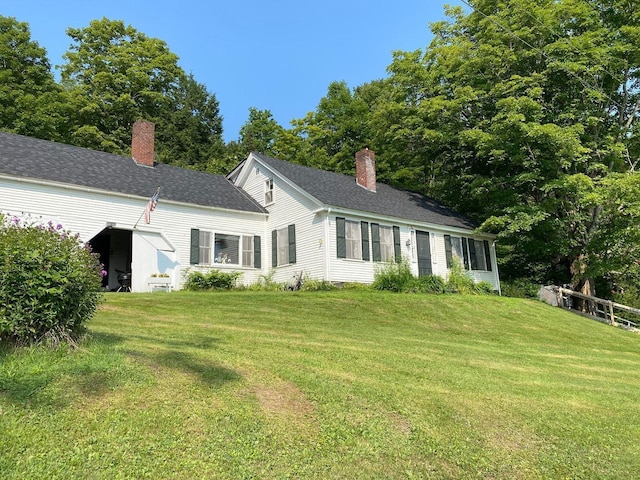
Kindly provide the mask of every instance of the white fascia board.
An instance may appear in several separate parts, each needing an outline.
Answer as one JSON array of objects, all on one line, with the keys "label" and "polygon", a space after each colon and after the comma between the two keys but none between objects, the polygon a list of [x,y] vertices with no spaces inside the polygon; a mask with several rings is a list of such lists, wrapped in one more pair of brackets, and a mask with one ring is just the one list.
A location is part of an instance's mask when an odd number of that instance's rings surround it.
[{"label": "white fascia board", "polygon": [[226,175],[226,178],[234,184],[246,181],[245,166],[249,161],[253,157],[250,154],[249,157],[238,164],[230,173]]},{"label": "white fascia board", "polygon": [[415,220],[385,215],[369,212],[332,206],[324,205],[312,213],[317,213],[321,211],[326,211],[335,214],[359,218],[370,221],[374,220],[382,222],[400,224],[412,228],[423,229],[432,232],[458,234],[462,236],[472,236],[479,238],[490,240],[494,240],[497,235],[483,232],[477,232],[472,229],[422,222]]},{"label": "white fascia board", "polygon": [[[57,188],[65,190],[75,191],[105,195],[115,197],[130,199],[142,200],[146,203],[151,197],[128,194],[95,188],[76,185],[59,182],[35,179],[24,177],[19,177],[0,174],[0,180],[6,180],[16,182]],[[184,206],[203,209],[213,211],[220,211],[261,216],[266,218],[268,214],[260,212],[252,212],[219,207],[202,205],[165,199],[161,199],[161,203],[173,205]]]}]

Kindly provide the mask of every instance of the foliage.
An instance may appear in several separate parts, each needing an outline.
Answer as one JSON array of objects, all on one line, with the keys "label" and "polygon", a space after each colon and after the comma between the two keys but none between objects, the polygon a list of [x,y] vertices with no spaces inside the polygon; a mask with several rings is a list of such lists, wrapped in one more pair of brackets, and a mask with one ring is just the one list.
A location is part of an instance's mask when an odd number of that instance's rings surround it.
[{"label": "foliage", "polygon": [[74,109],[73,123],[69,141],[76,145],[119,154],[128,154],[130,150],[132,124],[141,117],[156,124],[156,153],[158,160],[196,168],[205,169],[211,155],[222,155],[222,122],[216,97],[190,75],[186,75],[178,63],[178,58],[162,40],[149,37],[121,21],[104,18],[92,21],[86,28],[68,28],[67,33],[73,41],[69,51],[64,56],[66,63],[61,66],[62,84],[68,93],[70,102]]},{"label": "foliage", "polygon": [[32,39],[28,25],[13,18],[0,16],[0,130],[52,140],[60,140],[64,137],[65,123],[68,110],[64,103],[61,90],[55,82],[45,49]]},{"label": "foliage", "polygon": [[376,265],[372,287],[377,290],[382,290],[396,292],[405,292],[413,289],[416,280],[406,259],[403,259],[403,261],[395,263],[392,262]]},{"label": "foliage", "polygon": [[384,291],[340,291],[326,292],[224,292],[214,295],[180,291],[170,295],[142,294],[111,295],[90,325],[90,335],[77,350],[26,349],[18,352],[0,350],[0,430],[0,469],[4,480],[32,478],[221,478],[382,478],[391,480],[414,478],[506,479],[523,478],[635,478],[640,468],[637,446],[640,440],[640,419],[630,413],[630,403],[639,397],[640,373],[637,367],[638,336],[532,301],[488,296],[396,295]]},{"label": "foliage", "polygon": [[303,291],[331,291],[339,288],[333,283],[323,279],[318,280],[316,279],[312,279],[306,278],[303,283],[300,290]]},{"label": "foliage", "polygon": [[452,258],[452,262],[447,279],[446,287],[446,291],[450,293],[470,294],[475,293],[480,293],[468,271],[464,269],[464,267],[460,259],[456,257]]},{"label": "foliage", "polygon": [[420,293],[441,294],[446,292],[446,287],[447,285],[445,281],[442,277],[435,275],[428,275],[426,276],[421,276],[415,279],[412,289],[416,292]]},{"label": "foliage", "polygon": [[374,281],[371,287],[376,290],[383,290],[395,292],[440,294],[445,293],[476,294],[494,294],[493,285],[487,282],[475,282],[468,272],[464,268],[459,259],[455,258],[446,282],[441,276],[433,275],[416,277],[412,274],[410,266],[406,260],[396,263],[386,263],[377,267],[374,276]]},{"label": "foliage", "polygon": [[[607,229],[602,217],[608,181],[616,175],[625,175],[635,167],[640,152],[636,133],[640,96],[638,73],[640,61],[638,5],[614,0],[603,2],[599,8],[571,0],[553,1],[513,0],[500,4],[487,0],[475,0],[468,14],[460,8],[446,9],[451,20],[432,24],[434,39],[426,51],[397,52],[389,69],[393,100],[375,111],[373,125],[387,161],[399,161],[408,178],[420,179],[422,185],[412,185],[483,222],[485,229],[497,232],[506,251],[501,272],[506,277],[528,276],[538,281],[548,280],[581,282],[605,270],[613,270],[625,257],[618,252],[609,252],[598,239]],[[635,233],[628,240],[620,239],[620,251],[632,245]]]},{"label": "foliage", "polygon": [[531,281],[526,278],[521,278],[505,281],[501,281],[501,294],[504,296],[518,298],[538,298],[538,293],[540,289],[541,285]]},{"label": "foliage", "polygon": [[64,230],[62,225],[30,223],[23,221],[17,217],[10,218],[0,216],[0,339],[17,344],[27,344],[48,338],[52,340],[70,338],[78,334],[87,320],[93,316],[102,297],[99,292],[102,271],[97,256],[75,236]]},{"label": "foliage", "polygon": [[241,272],[225,272],[220,270],[214,269],[205,274],[199,271],[193,271],[188,273],[184,286],[186,290],[196,291],[219,290],[228,290],[236,287],[237,279],[241,276]]},{"label": "foliage", "polygon": [[282,127],[276,122],[269,110],[261,110],[251,107],[249,110],[249,117],[247,121],[240,129],[240,143],[246,153],[245,158],[250,152],[254,151],[270,155],[278,155],[274,150],[274,146],[282,131]]},{"label": "foliage", "polygon": [[169,107],[153,119],[156,125],[158,147],[157,160],[163,163],[169,163],[184,167],[205,170],[210,169],[212,161],[218,163],[224,154],[224,143],[222,137],[222,118],[216,96],[208,91],[205,85],[196,81],[193,75],[179,75],[176,88],[170,92]]}]

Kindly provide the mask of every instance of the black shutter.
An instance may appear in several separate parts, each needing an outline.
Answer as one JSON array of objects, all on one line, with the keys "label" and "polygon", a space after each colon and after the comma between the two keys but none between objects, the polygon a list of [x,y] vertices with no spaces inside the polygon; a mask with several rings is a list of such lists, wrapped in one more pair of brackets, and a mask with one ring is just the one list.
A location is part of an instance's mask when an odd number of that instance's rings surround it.
[{"label": "black shutter", "polygon": [[277,239],[277,230],[273,230],[272,233],[272,267],[277,267],[278,265],[277,252],[278,252]]},{"label": "black shutter", "polygon": [[484,249],[486,266],[487,271],[492,271],[491,255],[490,254],[489,242],[486,240],[483,241],[484,245]]},{"label": "black shutter", "polygon": [[190,264],[199,264],[199,229],[191,229],[190,250]]},{"label": "black shutter", "polygon": [[336,230],[337,252],[337,258],[346,258],[346,229],[345,218],[336,217]]},{"label": "black shutter", "polygon": [[380,236],[379,229],[379,225],[375,223],[372,223],[371,226],[372,245],[373,261],[376,262],[380,262],[381,260]]},{"label": "black shutter", "polygon": [[369,247],[369,226],[368,222],[362,221],[361,224],[361,228],[362,250],[362,260],[368,261],[370,260]]},{"label": "black shutter", "polygon": [[288,226],[289,260],[289,264],[296,264],[296,244],[295,229],[295,225],[290,225]]},{"label": "black shutter", "polygon": [[445,245],[446,262],[446,266],[447,268],[451,268],[452,262],[452,251],[451,236],[449,235],[444,235]]},{"label": "black shutter", "polygon": [[261,237],[259,236],[254,236],[253,239],[254,261],[254,268],[259,269],[261,268]]},{"label": "black shutter", "polygon": [[474,270],[478,270],[477,254],[475,246],[475,242],[474,240],[470,238],[469,241],[469,252],[471,265],[471,269]]},{"label": "black shutter", "polygon": [[400,241],[400,230],[398,226],[393,226],[394,251],[395,261],[398,263],[400,263],[402,259]]},{"label": "black shutter", "polygon": [[469,268],[469,253],[468,240],[465,236],[461,238],[463,246],[464,267],[467,271]]}]

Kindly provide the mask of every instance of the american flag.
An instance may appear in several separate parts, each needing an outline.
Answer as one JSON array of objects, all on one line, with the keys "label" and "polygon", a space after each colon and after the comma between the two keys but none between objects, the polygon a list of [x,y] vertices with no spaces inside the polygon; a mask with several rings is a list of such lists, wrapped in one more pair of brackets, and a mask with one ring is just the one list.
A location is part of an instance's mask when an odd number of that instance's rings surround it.
[{"label": "american flag", "polygon": [[158,202],[159,192],[160,191],[156,191],[149,201],[146,207],[144,214],[145,223],[150,225],[150,213],[155,210],[156,207]]}]

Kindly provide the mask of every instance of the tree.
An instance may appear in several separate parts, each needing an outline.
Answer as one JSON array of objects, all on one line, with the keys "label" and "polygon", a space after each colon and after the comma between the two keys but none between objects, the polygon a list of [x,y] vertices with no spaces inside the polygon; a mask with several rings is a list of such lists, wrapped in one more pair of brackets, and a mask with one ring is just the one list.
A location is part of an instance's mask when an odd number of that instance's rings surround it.
[{"label": "tree", "polygon": [[637,176],[629,173],[639,154],[636,119],[640,110],[638,71],[640,63],[640,5],[620,0],[605,0],[594,7],[591,3],[568,0],[510,0],[505,2],[475,0],[470,14],[457,7],[446,10],[452,20],[432,25],[435,37],[426,52],[397,52],[390,68],[393,102],[385,105],[377,117],[390,145],[395,147],[395,156],[405,151],[407,171],[420,172],[424,191],[485,222],[484,228],[499,232],[504,261],[503,272],[509,276],[526,275],[537,280],[568,280],[592,292],[591,276],[603,273],[602,259],[608,258],[609,270],[617,263],[598,241],[609,228],[616,229],[616,221],[603,219],[607,208],[602,201],[614,193],[609,184],[622,175],[624,185],[637,183]]},{"label": "tree", "polygon": [[38,43],[32,40],[28,23],[18,22],[15,18],[0,16],[0,129],[14,133],[60,141],[65,136],[64,129],[66,113],[61,97],[61,91],[54,79],[46,52]]},{"label": "tree", "polygon": [[140,117],[156,123],[157,140],[156,149],[158,160],[202,169],[212,155],[222,155],[222,128],[217,99],[191,76],[186,74],[178,64],[178,57],[171,52],[164,41],[149,37],[121,21],[104,19],[92,21],[87,28],[71,28],[66,31],[74,43],[64,57],[66,61],[61,70],[63,86],[67,89],[75,112],[71,141],[76,145],[122,154],[129,153],[132,124]]},{"label": "tree", "polygon": [[274,147],[283,129],[275,120],[269,110],[261,110],[251,107],[249,110],[249,117],[247,121],[240,129],[240,143],[246,151],[247,156],[250,151],[255,151],[271,155],[276,154]]},{"label": "tree", "polygon": [[170,107],[166,113],[156,118],[157,138],[162,147],[158,155],[158,161],[165,163],[171,163],[186,167],[205,170],[212,160],[220,158],[224,155],[224,142],[222,138],[222,118],[219,111],[219,104],[214,94],[208,92],[205,86],[195,80],[192,74],[179,78],[178,85],[171,97]]},{"label": "tree", "polygon": [[332,82],[328,88],[327,95],[320,100],[315,112],[309,112],[305,118],[293,122],[295,132],[308,144],[310,151],[310,158],[303,159],[299,158],[297,163],[306,163],[323,169],[352,174],[355,169],[353,157],[355,152],[367,145],[369,141],[366,124],[369,107],[365,101],[356,93],[352,93],[345,82]]}]

